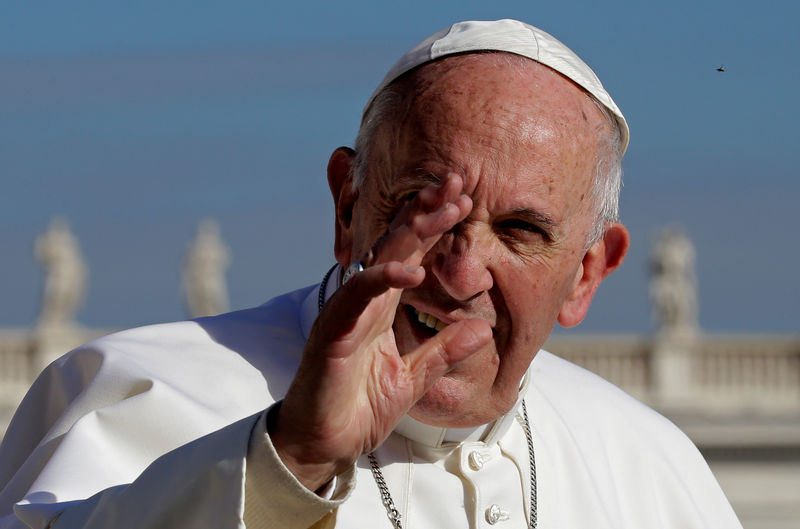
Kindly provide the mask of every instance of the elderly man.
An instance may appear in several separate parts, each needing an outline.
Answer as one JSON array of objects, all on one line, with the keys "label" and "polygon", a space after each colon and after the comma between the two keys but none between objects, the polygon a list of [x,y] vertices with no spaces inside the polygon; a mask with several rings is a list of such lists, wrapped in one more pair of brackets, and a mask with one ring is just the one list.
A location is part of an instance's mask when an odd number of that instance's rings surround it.
[{"label": "elderly man", "polygon": [[372,527],[439,528],[484,527],[727,528],[740,526],[704,461],[690,442],[666,420],[592,374],[540,350],[556,321],[567,327],[580,323],[600,282],[624,259],[630,237],[617,218],[620,160],[629,136],[624,118],[589,68],[552,36],[518,21],[460,23],[428,39],[401,58],[368,103],[355,149],[336,149],[327,168],[336,212],[335,254],[338,263],[320,284],[275,299],[261,307],[217,317],[128,331],[86,345],[58,361],[42,375],[19,410],[2,451],[2,528],[33,527]]}]

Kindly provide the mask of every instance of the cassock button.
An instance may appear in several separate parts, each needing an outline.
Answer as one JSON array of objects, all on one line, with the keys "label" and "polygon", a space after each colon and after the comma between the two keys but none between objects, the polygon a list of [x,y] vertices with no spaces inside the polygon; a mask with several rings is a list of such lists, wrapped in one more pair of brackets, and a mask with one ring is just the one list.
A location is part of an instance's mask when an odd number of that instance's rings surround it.
[{"label": "cassock button", "polygon": [[486,519],[489,524],[493,525],[500,521],[504,521],[509,519],[509,515],[508,512],[504,511],[497,505],[493,504],[486,510],[485,515]]},{"label": "cassock button", "polygon": [[477,471],[482,469],[485,463],[488,458],[479,452],[480,451],[475,450],[470,453],[468,457],[469,465],[473,470]]}]

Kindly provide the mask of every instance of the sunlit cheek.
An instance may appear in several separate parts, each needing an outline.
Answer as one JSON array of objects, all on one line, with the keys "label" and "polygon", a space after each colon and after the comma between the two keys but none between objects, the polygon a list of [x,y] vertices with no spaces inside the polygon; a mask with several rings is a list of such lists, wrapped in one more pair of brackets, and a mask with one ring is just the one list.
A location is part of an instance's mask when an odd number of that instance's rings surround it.
[{"label": "sunlit cheek", "polygon": [[512,280],[510,293],[507,297],[507,303],[518,339],[524,344],[538,344],[543,338],[543,334],[548,334],[555,322],[563,296],[562,292],[563,278],[553,275],[549,266],[530,267],[535,271],[528,269],[526,274],[522,274]]}]

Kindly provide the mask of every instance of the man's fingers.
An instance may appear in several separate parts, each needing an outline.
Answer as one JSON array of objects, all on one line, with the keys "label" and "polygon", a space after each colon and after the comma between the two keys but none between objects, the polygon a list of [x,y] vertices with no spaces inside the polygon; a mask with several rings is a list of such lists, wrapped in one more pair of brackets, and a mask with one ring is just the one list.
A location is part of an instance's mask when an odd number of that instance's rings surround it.
[{"label": "man's fingers", "polygon": [[454,203],[449,203],[433,213],[415,215],[404,224],[392,230],[379,240],[373,251],[377,262],[400,261],[412,264],[418,264],[426,252],[433,246],[440,236],[455,225],[460,219],[460,211]]},{"label": "man's fingers", "polygon": [[407,365],[415,387],[415,400],[420,398],[437,380],[448,372],[457,364],[476,352],[492,340],[492,328],[485,320],[477,319],[468,319],[451,324],[425,342],[415,350],[402,358]]},{"label": "man's fingers", "polygon": [[[457,173],[450,173],[442,182],[428,185],[419,191],[416,196],[403,207],[389,226],[389,231],[396,229],[412,221],[414,217],[422,215],[431,218],[437,218],[445,207],[449,205],[456,205],[459,210],[463,195],[463,179]],[[470,212],[466,210],[458,217],[459,221]]]},{"label": "man's fingers", "polygon": [[416,197],[405,206],[390,225],[388,230],[373,246],[372,253],[375,262],[401,261],[410,264],[419,264],[424,255],[444,233],[468,216],[472,208],[472,200],[462,192],[463,181],[458,174],[450,174],[442,183],[428,185],[419,192]]},{"label": "man's fingers", "polygon": [[[424,269],[420,266],[405,265],[398,262],[391,262],[371,266],[358,273],[339,289],[329,301],[325,309],[334,325],[341,325],[343,330],[347,331],[361,316],[373,299],[393,288],[398,289],[412,288],[418,286],[424,279],[425,274]],[[394,307],[390,313],[394,315]]]},{"label": "man's fingers", "polygon": [[[449,173],[442,181],[436,184],[431,184],[425,187],[418,192],[414,200],[410,201],[408,205],[411,208],[415,208],[424,213],[430,213],[439,209],[446,203],[455,201],[462,192],[463,180],[461,176],[456,173]],[[402,216],[398,214],[398,218]]]}]

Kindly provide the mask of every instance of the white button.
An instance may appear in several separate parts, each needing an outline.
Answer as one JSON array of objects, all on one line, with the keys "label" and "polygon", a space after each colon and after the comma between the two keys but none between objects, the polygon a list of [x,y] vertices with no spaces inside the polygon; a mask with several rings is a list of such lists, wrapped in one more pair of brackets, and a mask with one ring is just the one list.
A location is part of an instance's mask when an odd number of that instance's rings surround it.
[{"label": "white button", "polygon": [[483,454],[476,450],[470,453],[468,459],[470,467],[474,470],[477,471],[482,469],[485,463],[489,458],[489,457]]},{"label": "white button", "polygon": [[493,504],[486,510],[485,515],[487,522],[492,525],[496,524],[499,521],[504,521],[509,519],[509,515],[508,512],[504,511],[497,505]]}]

